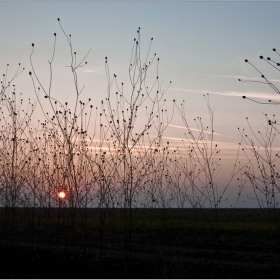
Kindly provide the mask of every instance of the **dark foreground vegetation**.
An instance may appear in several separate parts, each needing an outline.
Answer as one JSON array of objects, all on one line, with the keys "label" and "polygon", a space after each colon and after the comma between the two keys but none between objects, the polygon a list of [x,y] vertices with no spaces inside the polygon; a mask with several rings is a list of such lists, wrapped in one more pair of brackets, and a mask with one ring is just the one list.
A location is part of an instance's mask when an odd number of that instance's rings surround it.
[{"label": "dark foreground vegetation", "polygon": [[70,210],[65,208],[62,213],[64,217],[63,222],[58,221],[58,209],[38,209],[34,212],[30,209],[18,209],[17,226],[12,228],[10,224],[3,220],[4,207],[1,211],[1,249],[0,254],[2,267],[0,277],[5,278],[278,278],[280,271],[279,259],[280,255],[279,236],[267,210],[253,209],[219,209],[219,230],[217,230],[216,217],[214,211],[210,209],[137,209],[132,211],[132,223],[131,228],[127,228],[123,222],[124,209],[107,209],[104,214],[104,229],[100,228],[100,214],[98,209],[87,209],[88,213],[87,227],[78,217],[75,222],[75,227],[71,227]]},{"label": "dark foreground vegetation", "polygon": [[[220,186],[217,177],[222,170],[222,160],[218,145],[214,138],[214,111],[210,105],[209,96],[204,96],[209,117],[206,125],[199,116],[194,120],[195,130],[189,124],[183,101],[180,105],[164,98],[171,82],[165,87],[159,76],[159,57],[150,54],[153,37],[143,58],[140,51],[140,27],[133,42],[128,70],[127,85],[119,81],[116,74],[111,75],[107,56],[104,67],[108,83],[106,92],[98,106],[93,106],[91,98],[84,100],[81,94],[84,88],[78,80],[79,69],[87,66],[86,58],[88,54],[81,58],[73,49],[71,35],[67,35],[58,19],[60,34],[66,37],[70,52],[70,58],[66,69],[70,71],[73,90],[63,94],[70,100],[61,100],[54,89],[60,80],[53,68],[53,63],[56,58],[56,33],[54,33],[54,44],[52,56],[48,62],[49,76],[47,80],[37,72],[33,62],[35,44],[31,45],[29,80],[34,91],[34,100],[25,101],[13,82],[25,70],[20,68],[10,77],[8,64],[1,83],[0,116],[0,258],[2,278],[235,278],[278,278],[280,274],[279,260],[280,236],[279,223],[280,155],[275,145],[280,134],[276,118],[265,115],[266,121],[263,130],[255,134],[248,120],[249,132],[240,129],[240,143],[227,185]],[[165,131],[176,113],[187,133],[174,144],[165,139]],[[246,205],[246,199],[254,202],[260,209],[237,209],[239,205]],[[227,203],[227,191],[231,188],[232,208],[227,209],[220,208]],[[33,120],[36,113],[41,119]],[[276,90],[272,84],[265,80],[268,85]]]}]

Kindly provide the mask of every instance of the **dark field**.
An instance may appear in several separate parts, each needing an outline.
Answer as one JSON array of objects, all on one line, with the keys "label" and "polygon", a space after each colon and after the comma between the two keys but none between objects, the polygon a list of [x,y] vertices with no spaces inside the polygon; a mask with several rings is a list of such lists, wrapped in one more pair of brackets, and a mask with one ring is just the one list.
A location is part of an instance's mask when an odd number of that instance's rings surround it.
[{"label": "dark field", "polygon": [[2,267],[0,277],[5,278],[215,278],[279,278],[280,272],[280,253],[278,223],[280,216],[280,211],[272,211],[257,209],[186,209],[114,209],[71,209],[67,208],[55,209],[36,208],[14,209],[0,208],[1,225],[1,249],[0,254]]}]

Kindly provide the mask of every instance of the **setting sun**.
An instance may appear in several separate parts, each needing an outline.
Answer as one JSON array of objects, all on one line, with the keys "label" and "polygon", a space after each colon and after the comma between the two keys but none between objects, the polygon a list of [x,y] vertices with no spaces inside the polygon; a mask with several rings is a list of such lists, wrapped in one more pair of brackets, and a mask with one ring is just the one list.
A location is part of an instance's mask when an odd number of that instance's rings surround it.
[{"label": "setting sun", "polygon": [[66,195],[64,191],[60,191],[58,194],[58,196],[60,199],[64,199]]}]

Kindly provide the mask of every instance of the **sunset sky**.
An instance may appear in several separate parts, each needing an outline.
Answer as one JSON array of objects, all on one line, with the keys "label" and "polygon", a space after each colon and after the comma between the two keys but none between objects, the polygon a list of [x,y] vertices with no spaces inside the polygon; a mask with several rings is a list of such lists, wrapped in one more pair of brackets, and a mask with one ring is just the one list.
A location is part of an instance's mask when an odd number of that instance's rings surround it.
[{"label": "sunset sky", "polygon": [[[71,84],[66,73],[68,69],[65,67],[69,61],[69,50],[64,36],[58,25],[57,18],[61,19],[63,27],[67,34],[71,34],[74,48],[80,59],[91,49],[86,66],[78,71],[81,84],[85,84],[84,95],[85,99],[92,98],[94,106],[99,106],[101,99],[105,99],[107,86],[104,65],[104,59],[107,55],[111,74],[116,73],[120,79],[127,79],[128,68],[133,40],[136,36],[137,29],[141,26],[141,42],[143,57],[145,56],[150,40],[153,37],[151,54],[156,53],[160,59],[159,74],[160,81],[166,86],[172,81],[171,86],[166,94],[167,109],[171,111],[173,98],[179,105],[184,99],[186,104],[186,114],[190,121],[190,126],[194,127],[193,118],[200,116],[207,125],[208,117],[203,95],[209,92],[211,104],[215,109],[214,129],[217,134],[215,140],[220,146],[225,166],[232,166],[239,140],[238,127],[247,129],[246,116],[254,129],[261,130],[265,120],[263,113],[278,115],[279,106],[260,105],[241,98],[244,94],[263,102],[271,99],[280,101],[280,97],[269,86],[256,83],[240,83],[238,79],[260,79],[260,74],[243,60],[248,59],[278,87],[280,80],[279,72],[259,59],[259,55],[268,56],[280,63],[280,59],[272,49],[280,50],[279,23],[280,2],[274,2],[0,2],[1,15],[0,20],[0,30],[1,38],[0,49],[1,73],[5,72],[6,64],[10,64],[10,76],[14,73],[19,62],[27,69],[15,82],[18,92],[22,92],[25,98],[35,98],[30,77],[27,72],[31,70],[29,59],[32,50],[31,43],[35,43],[34,64],[37,72],[43,83],[47,84],[49,75],[48,62],[52,56],[54,37],[53,33],[57,32],[57,54],[54,65],[55,84],[59,98],[71,101]],[[176,114],[165,134],[166,140],[171,139],[174,146],[181,141],[186,131],[180,127],[184,124]]]}]

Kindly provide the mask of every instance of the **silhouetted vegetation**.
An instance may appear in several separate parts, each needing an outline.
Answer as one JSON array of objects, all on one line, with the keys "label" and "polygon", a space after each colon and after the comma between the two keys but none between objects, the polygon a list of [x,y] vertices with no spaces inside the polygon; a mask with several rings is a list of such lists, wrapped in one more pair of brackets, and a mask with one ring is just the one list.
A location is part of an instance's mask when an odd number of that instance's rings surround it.
[{"label": "silhouetted vegetation", "polygon": [[[81,59],[74,50],[71,35],[67,35],[58,18],[61,33],[66,39],[70,53],[67,71],[71,72],[73,89],[67,102],[60,99],[53,89],[55,76],[53,67],[56,56],[58,34],[54,33],[53,55],[48,62],[50,78],[47,82],[37,72],[33,58],[37,46],[33,42],[30,58],[31,70],[28,74],[34,89],[34,100],[24,100],[14,83],[17,76],[25,73],[20,64],[14,75],[10,79],[9,64],[2,80],[0,115],[0,153],[1,157],[0,180],[0,222],[2,278],[164,278],[246,278],[279,277],[279,211],[278,156],[272,147],[278,133],[276,119],[267,119],[265,133],[255,133],[248,123],[255,141],[240,131],[241,139],[240,148],[248,158],[245,163],[237,160],[231,171],[228,184],[222,187],[217,183],[217,175],[222,170],[219,146],[215,143],[214,123],[214,111],[210,104],[209,95],[204,96],[209,116],[208,125],[199,117],[195,119],[196,131],[190,128],[183,101],[180,106],[173,99],[171,112],[167,110],[166,93],[171,83],[164,84],[159,77],[159,59],[156,54],[151,54],[153,37],[149,44],[147,53],[142,55],[140,27],[133,42],[128,70],[130,84],[126,85],[110,72],[109,59],[105,57],[105,69],[107,80],[107,91],[99,106],[93,105],[91,99],[83,100],[83,87],[79,82],[79,69],[86,66],[88,53]],[[240,181],[237,201],[242,197],[242,191],[246,185],[251,184],[261,209],[220,208],[227,191],[234,180]],[[174,148],[164,138],[164,134],[174,115],[178,113],[187,131],[181,148]],[[41,111],[44,121],[35,121],[33,116],[36,111]],[[258,148],[253,142],[258,141]]]}]

